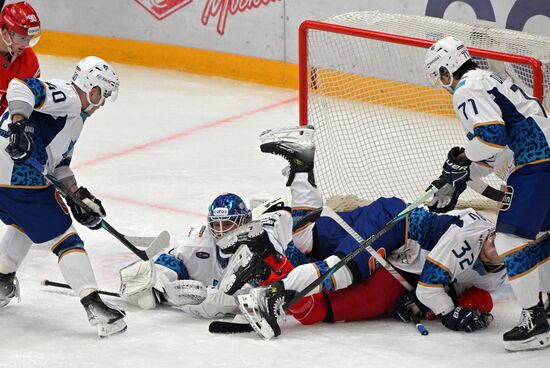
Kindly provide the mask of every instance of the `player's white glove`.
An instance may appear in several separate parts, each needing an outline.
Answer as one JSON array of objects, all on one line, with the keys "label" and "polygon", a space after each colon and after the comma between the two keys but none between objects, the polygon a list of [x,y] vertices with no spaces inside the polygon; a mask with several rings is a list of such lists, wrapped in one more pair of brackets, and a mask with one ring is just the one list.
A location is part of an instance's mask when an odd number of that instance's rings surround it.
[{"label": "player's white glove", "polygon": [[459,196],[461,192],[455,187],[450,184],[444,184],[436,193],[433,198],[428,204],[428,208],[433,212],[447,212],[454,209],[456,205]]},{"label": "player's white glove", "polygon": [[190,304],[179,307],[182,311],[193,315],[198,318],[212,319],[213,318],[221,318],[227,315],[232,315],[237,314],[239,310],[235,298],[224,293],[220,290],[214,287],[209,287],[206,289],[207,293],[207,297],[202,303],[195,305],[190,305]]}]

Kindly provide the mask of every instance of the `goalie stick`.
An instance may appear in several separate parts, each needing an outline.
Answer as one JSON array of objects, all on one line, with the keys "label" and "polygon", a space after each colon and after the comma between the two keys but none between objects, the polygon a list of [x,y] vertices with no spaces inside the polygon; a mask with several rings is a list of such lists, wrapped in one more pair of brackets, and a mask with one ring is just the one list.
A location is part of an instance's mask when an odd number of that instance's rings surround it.
[{"label": "goalie stick", "polygon": [[[45,279],[41,281],[41,284],[45,286],[49,286],[67,289],[72,289],[68,284],[62,283],[57,282],[46,279]],[[115,292],[105,291],[101,290],[97,290],[98,293],[104,295],[116,297],[120,297],[120,294]]]},{"label": "goalie stick", "polygon": [[[131,251],[140,258],[145,261],[149,260],[157,254],[165,247],[168,246],[170,239],[170,234],[166,231],[162,232],[148,244],[145,250],[138,249],[128,238],[119,232],[104,219],[102,218],[101,227],[111,234]],[[38,162],[35,158],[29,158],[26,162],[32,165],[37,171],[41,172],[48,181],[53,184],[58,191],[66,198],[70,199],[79,206],[86,210],[86,211],[93,212],[88,205],[73,193],[58,179],[52,175],[44,173],[44,166]]]}]

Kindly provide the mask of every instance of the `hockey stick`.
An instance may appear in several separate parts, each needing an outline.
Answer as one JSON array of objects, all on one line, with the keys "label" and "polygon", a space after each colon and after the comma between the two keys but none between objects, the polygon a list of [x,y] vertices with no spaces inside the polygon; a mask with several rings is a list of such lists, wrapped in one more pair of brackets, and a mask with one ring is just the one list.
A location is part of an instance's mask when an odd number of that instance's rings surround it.
[{"label": "hockey stick", "polygon": [[[56,282],[45,279],[41,281],[41,284],[45,286],[49,286],[67,289],[72,289],[68,284]],[[97,290],[99,294],[116,297],[120,297],[120,293],[105,291],[101,290]]]},{"label": "hockey stick", "polygon": [[[284,308],[286,311],[293,305],[322,283],[326,279],[331,277],[335,272],[345,265],[358,254],[373,243],[390,230],[401,220],[425,201],[437,192],[437,188],[431,187],[429,189],[416,199],[412,203],[399,213],[383,227],[375,233],[370,236],[365,240],[363,240],[355,250],[348,254],[309,285],[301,291],[295,294],[294,297],[285,303]],[[385,262],[385,261],[381,256],[380,258]]]},{"label": "hockey stick", "polygon": [[[378,263],[382,266],[410,292],[415,290],[392,265],[368,244],[362,249],[364,249],[375,258]],[[339,214],[329,207],[323,207],[322,216],[330,217],[336,222],[350,235],[360,244],[368,243],[349,225],[345,222]],[[419,332],[423,335],[428,335],[428,331],[419,320],[413,312],[411,316]]]},{"label": "hockey stick", "polygon": [[[131,251],[140,258],[145,261],[149,260],[157,254],[165,247],[168,246],[170,239],[170,234],[166,231],[162,232],[148,244],[145,250],[138,249],[128,238],[119,232],[104,219],[102,218],[101,227],[111,234]],[[32,165],[37,171],[41,172],[48,181],[53,184],[58,191],[66,198],[70,199],[79,206],[90,212],[95,212],[78,197],[58,179],[52,175],[44,173],[44,166],[35,159],[30,157],[26,162]]]}]

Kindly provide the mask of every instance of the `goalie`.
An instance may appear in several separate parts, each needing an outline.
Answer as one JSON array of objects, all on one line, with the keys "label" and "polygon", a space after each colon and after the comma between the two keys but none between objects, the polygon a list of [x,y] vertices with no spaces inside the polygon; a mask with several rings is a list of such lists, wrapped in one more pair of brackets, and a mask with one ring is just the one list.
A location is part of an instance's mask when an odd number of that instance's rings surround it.
[{"label": "goalie", "polygon": [[[262,221],[251,222],[252,214],[240,196],[230,193],[225,193],[215,197],[208,210],[207,225],[193,228],[177,237],[175,247],[160,255],[153,261],[138,261],[121,269],[121,296],[131,303],[145,309],[151,309],[162,303],[172,305],[199,318],[216,318],[238,313],[238,308],[234,297],[225,294],[216,287],[235,249],[231,246],[237,234],[231,232],[240,226],[251,223],[251,228],[261,232],[265,224],[276,224],[267,227],[266,236],[274,240],[270,243],[275,245],[268,249],[256,250],[263,254],[263,260],[270,265],[265,271],[265,278],[269,282],[288,273],[291,266],[283,254],[291,238],[290,228],[292,219],[289,211],[278,205],[280,201],[268,206],[271,212],[257,215]],[[271,221],[274,216],[281,221]]]}]

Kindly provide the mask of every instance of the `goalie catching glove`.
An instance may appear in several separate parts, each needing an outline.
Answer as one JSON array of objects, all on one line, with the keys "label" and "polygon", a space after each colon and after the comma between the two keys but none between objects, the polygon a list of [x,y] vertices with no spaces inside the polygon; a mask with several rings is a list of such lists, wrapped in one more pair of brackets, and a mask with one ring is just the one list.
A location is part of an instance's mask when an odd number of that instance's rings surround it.
[{"label": "goalie catching glove", "polygon": [[234,314],[239,310],[233,297],[225,295],[219,290],[213,287],[206,287],[198,280],[174,280],[170,272],[162,272],[164,267],[155,265],[150,261],[136,261],[120,270],[121,282],[120,296],[130,303],[144,309],[153,309],[158,304],[165,302],[197,317],[204,318],[218,318],[230,314]]}]

